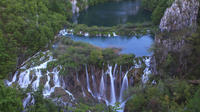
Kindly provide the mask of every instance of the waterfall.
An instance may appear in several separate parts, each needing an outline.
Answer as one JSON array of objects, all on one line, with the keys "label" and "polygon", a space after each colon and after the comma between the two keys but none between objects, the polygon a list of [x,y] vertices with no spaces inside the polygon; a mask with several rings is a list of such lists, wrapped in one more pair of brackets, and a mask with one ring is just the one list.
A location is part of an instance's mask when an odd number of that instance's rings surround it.
[{"label": "waterfall", "polygon": [[57,68],[54,68],[53,71],[54,74],[53,79],[54,83],[54,87],[61,87],[59,78],[58,73],[59,75],[59,71],[57,71]]},{"label": "waterfall", "polygon": [[99,99],[103,98],[104,100],[105,96],[105,91],[104,78],[104,74],[102,74],[100,85],[99,91],[100,93],[100,98]]},{"label": "waterfall", "polygon": [[[47,67],[47,63],[53,61],[53,57],[51,56],[49,56],[49,60],[37,66],[30,68],[26,70],[21,73],[20,73],[18,82],[21,88],[27,88],[29,84],[31,84],[33,78],[31,80],[30,79],[30,72],[31,72],[35,71],[34,75],[32,73],[32,77],[35,77],[33,76],[36,75],[37,77],[36,81],[34,81],[33,85],[32,83],[32,87],[35,91],[36,89],[39,85],[39,81],[41,76],[41,69],[45,69]],[[23,67],[26,66],[25,64]]]},{"label": "waterfall", "polygon": [[16,71],[13,77],[11,82],[7,81],[7,85],[9,86],[17,80],[17,77],[18,71]]},{"label": "waterfall", "polygon": [[[83,81],[79,79],[80,73],[79,75],[77,71],[75,77],[75,79],[79,84],[81,87],[83,97],[87,97],[86,90],[94,98],[95,98],[100,101],[104,101],[108,105],[114,106],[116,102],[119,102],[122,109],[117,112],[123,112],[125,104],[129,98],[125,98],[123,97],[125,93],[130,85],[129,84],[128,74],[133,68],[132,66],[128,71],[124,72],[121,65],[119,65],[115,64],[114,66],[108,65],[107,66],[107,70],[104,72],[105,69],[101,69],[102,71],[103,72],[94,71],[94,69],[89,70],[88,66],[86,65],[85,64],[86,83],[85,88],[82,83]],[[60,70],[62,66],[58,66],[53,68],[53,70],[49,71],[47,69],[46,73],[42,72],[42,69],[46,69],[47,67],[48,62],[54,61],[53,57],[49,55],[47,56],[48,60],[47,60],[43,57],[40,58],[41,64],[37,65],[32,64],[30,67],[25,62],[24,64],[14,75],[11,82],[7,81],[7,83],[10,87],[13,83],[18,82],[18,83],[21,88],[25,88],[30,87],[35,91],[37,90],[40,84],[44,84],[43,95],[45,98],[50,97],[50,96],[55,90],[55,88],[60,88],[64,90],[71,98],[72,101],[74,101],[74,96],[67,90],[67,84],[62,76],[59,75]],[[148,79],[151,72],[149,68],[150,68],[150,59],[152,58],[146,58],[142,60],[146,63],[146,67],[143,72],[142,81],[144,83],[146,83]],[[23,100],[23,104],[24,108],[28,106],[28,104],[32,104],[35,102],[33,97],[31,93],[27,93],[27,97]],[[142,62],[140,59],[138,62],[133,62],[135,63],[134,68],[141,68]],[[40,83],[40,81],[45,81],[44,83]],[[34,58],[37,58],[36,54]],[[96,76],[100,74],[102,76]],[[30,58],[30,63],[32,63]],[[118,92],[120,93],[115,93]]]},{"label": "waterfall", "polygon": [[110,99],[110,104],[113,105],[117,102],[116,101],[115,88],[114,81],[112,73],[112,66],[108,66],[109,70],[110,81],[111,85],[110,92],[111,90]]},{"label": "waterfall", "polygon": [[39,86],[40,78],[42,77],[41,72],[40,70],[35,70],[35,71],[37,75],[37,79],[32,83],[32,87],[35,92],[37,90]]},{"label": "waterfall", "polygon": [[128,71],[127,71],[123,79],[123,80],[120,92],[120,96],[119,100],[121,103],[123,99],[124,91],[126,91],[128,88],[128,76],[127,78]]},{"label": "waterfall", "polygon": [[27,93],[28,96],[24,99],[23,104],[24,109],[30,101],[31,99],[31,93]]},{"label": "waterfall", "polygon": [[76,79],[79,84],[80,84],[80,81],[78,77],[78,73],[76,71]]},{"label": "waterfall", "polygon": [[98,97],[97,88],[96,81],[93,73],[92,78],[93,88],[95,97]]},{"label": "waterfall", "polygon": [[87,65],[86,66],[86,80],[88,92],[94,97],[94,96],[90,88],[89,78],[88,74]]},{"label": "waterfall", "polygon": [[116,63],[113,71],[113,75],[115,81],[116,75],[116,71],[117,65]]},{"label": "waterfall", "polygon": [[[73,95],[67,90],[65,90],[65,85],[64,83],[61,87],[61,82],[59,82],[64,80],[59,77],[59,72],[58,67],[62,68],[60,67],[62,66],[55,67],[52,72],[49,72],[48,69],[46,74],[44,74],[42,73],[42,69],[46,69],[47,68],[47,64],[52,61],[56,61],[55,60],[49,53],[51,52],[47,51],[45,52],[41,52],[46,56],[43,56],[40,58],[39,59],[42,63],[38,65],[33,65],[35,64],[31,62],[31,58],[30,58],[22,64],[23,66],[19,68],[19,69],[14,75],[11,82],[7,81],[7,85],[10,86],[15,82],[18,82],[19,86],[22,88],[32,87],[33,91],[34,91],[38,90],[42,76],[45,80],[44,76],[47,79],[44,85],[43,94],[44,97],[49,97],[54,91],[56,87],[58,87],[64,89],[67,94],[71,97],[71,101],[75,99]],[[27,104],[34,104],[35,100],[31,95],[31,93],[27,93],[27,97],[23,100],[23,104],[24,108],[27,107]],[[35,58],[33,59],[40,57],[40,53],[36,53],[32,58]],[[51,87],[49,83],[52,81],[54,85],[54,87]],[[30,62],[31,64],[31,65],[28,69],[27,66]],[[51,78],[50,75],[50,74],[53,74]]]},{"label": "waterfall", "polygon": [[79,13],[79,7],[77,7],[77,0],[73,0],[71,1],[72,7],[72,12],[73,14],[78,13]]},{"label": "waterfall", "polygon": [[43,95],[45,96],[45,97],[50,95],[51,93],[51,89],[49,84],[50,80],[50,76],[48,74],[50,73],[47,73],[47,81],[44,87]]},{"label": "waterfall", "polygon": [[22,72],[19,77],[18,84],[19,84],[21,88],[27,88],[30,83],[31,83],[29,75],[30,74],[30,70],[25,70],[27,71]]},{"label": "waterfall", "polygon": [[145,62],[146,67],[144,71],[142,72],[144,73],[142,77],[142,82],[145,84],[149,79],[149,74],[151,74],[150,65],[151,58],[149,57],[150,58],[146,57],[143,61]]},{"label": "waterfall", "polygon": [[82,86],[82,91],[83,97],[86,97],[86,95]]}]

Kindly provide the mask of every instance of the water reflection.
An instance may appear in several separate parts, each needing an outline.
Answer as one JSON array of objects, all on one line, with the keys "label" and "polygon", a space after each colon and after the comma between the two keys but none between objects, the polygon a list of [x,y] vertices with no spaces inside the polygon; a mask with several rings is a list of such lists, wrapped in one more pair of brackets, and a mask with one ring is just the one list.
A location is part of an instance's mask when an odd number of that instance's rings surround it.
[{"label": "water reflection", "polygon": [[[97,5],[89,8],[85,11],[81,12],[78,18],[78,23],[81,24],[86,24],[89,26],[97,25],[98,26],[111,26],[119,24],[124,24],[129,22],[132,23],[139,23],[143,22],[150,21],[150,16],[151,14],[149,12],[145,11],[140,7],[141,5],[141,1],[139,0],[136,0],[132,1],[126,1],[114,2],[110,2],[102,4]],[[75,19],[74,19],[75,21],[77,20]]]}]

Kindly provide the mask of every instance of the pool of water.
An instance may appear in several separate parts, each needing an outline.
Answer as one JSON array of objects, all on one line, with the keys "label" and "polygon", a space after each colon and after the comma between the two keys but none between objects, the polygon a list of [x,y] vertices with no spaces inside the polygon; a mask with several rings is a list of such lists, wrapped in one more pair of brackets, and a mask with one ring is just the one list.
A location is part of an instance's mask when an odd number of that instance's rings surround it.
[{"label": "pool of water", "polygon": [[141,38],[131,37],[123,37],[119,36],[113,37],[86,37],[74,36],[70,36],[72,40],[77,41],[79,41],[91,44],[98,47],[105,48],[117,48],[121,49],[120,53],[125,54],[135,54],[137,56],[149,56],[153,54],[150,51],[149,53],[149,48],[150,48],[154,41],[153,37],[150,35],[146,35],[144,36],[139,37]]},{"label": "pool of water", "polygon": [[95,26],[93,25],[102,26],[112,26],[120,24],[131,23],[140,23],[144,22],[151,21],[150,17],[151,15],[152,14],[148,12],[141,8],[141,0],[134,0],[128,1],[130,0],[124,0],[126,1],[114,2],[108,2],[90,7],[86,10],[81,12],[78,18],[77,17],[78,24],[85,24],[89,26]]}]

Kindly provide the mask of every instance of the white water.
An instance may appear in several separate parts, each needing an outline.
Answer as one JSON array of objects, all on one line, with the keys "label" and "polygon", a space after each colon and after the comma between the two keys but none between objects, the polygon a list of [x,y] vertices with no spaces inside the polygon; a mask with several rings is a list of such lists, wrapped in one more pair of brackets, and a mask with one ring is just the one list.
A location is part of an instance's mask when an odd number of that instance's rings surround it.
[{"label": "white water", "polygon": [[[14,75],[11,82],[7,81],[7,85],[11,86],[13,83],[18,82],[19,86],[22,88],[32,87],[33,91],[37,91],[40,85],[41,78],[46,76],[47,77],[47,81],[45,83],[43,91],[43,96],[45,97],[49,97],[54,91],[56,87],[59,87],[65,90],[65,92],[70,95],[72,100],[74,100],[75,99],[73,95],[67,90],[66,91],[64,83],[61,87],[61,83],[60,80],[64,81],[59,76],[59,72],[58,67],[55,67],[52,72],[47,71],[47,73],[43,74],[42,71],[42,69],[46,69],[48,63],[55,60],[52,56],[48,54],[50,52],[48,51],[42,53],[45,55],[47,55],[48,60],[39,65],[28,68],[27,67],[27,63],[29,62],[31,63],[30,58],[21,65],[23,65]],[[27,93],[27,97],[23,100],[23,106],[26,107],[29,103],[33,104],[35,102],[33,97],[32,97],[30,93]],[[54,86],[52,88],[49,83],[52,79],[53,81]],[[46,58],[44,56],[40,58],[40,61],[42,61]],[[35,53],[37,54],[32,57],[33,58],[37,57],[40,53]],[[50,77],[50,74],[54,75],[53,76],[53,78]],[[21,72],[20,72],[21,70],[25,70]],[[60,66],[59,66],[60,68],[62,67]],[[26,69],[26,70],[23,69],[27,68]],[[17,79],[18,76],[18,81]]]},{"label": "white water", "polygon": [[[102,72],[101,78],[99,83],[98,84],[96,79],[97,79],[93,73],[89,74],[87,66],[85,67],[86,75],[86,79],[87,89],[85,89],[86,90],[91,94],[93,98],[97,98],[99,101],[102,100],[108,105],[110,105],[114,106],[116,102],[120,102],[121,103],[120,107],[123,109],[118,112],[123,112],[125,104],[128,99],[126,99],[123,97],[129,86],[128,74],[130,70],[134,69],[132,68],[131,68],[125,72],[125,74],[121,72],[121,66],[118,67],[116,63],[113,69],[113,67],[108,65],[108,68],[105,74],[103,69]],[[67,90],[66,89],[65,81],[64,81],[63,77],[60,77],[59,72],[59,68],[61,68],[61,66],[55,67],[51,72],[47,71],[44,75],[41,70],[47,68],[47,64],[52,61],[54,61],[53,57],[49,55],[49,59],[40,65],[29,68],[22,72],[18,71],[13,75],[12,81],[7,83],[8,85],[12,85],[12,83],[18,82],[21,88],[26,88],[30,85],[35,92],[39,87],[41,78],[45,76],[46,78],[46,82],[44,83],[43,96],[45,97],[49,97],[54,91],[56,87],[58,87],[64,89],[66,93],[70,95],[73,101],[75,99],[73,95]],[[151,72],[149,68],[150,64],[150,58],[147,58],[143,60],[147,66],[143,72],[142,81],[143,83],[147,83],[149,75]],[[31,94],[27,94],[27,96],[24,100],[23,102],[23,106],[26,107],[30,102],[34,102],[34,98],[32,98]],[[118,83],[117,81],[117,77],[120,77],[121,82],[118,89],[116,83]],[[86,97],[85,91],[84,91],[84,86],[81,87],[83,96]],[[134,66],[134,68],[141,67],[141,63],[139,60],[139,63]],[[81,82],[78,77],[78,73],[76,73],[76,79],[80,84],[81,86]],[[91,89],[90,84],[90,79],[89,75],[91,76],[93,89]],[[50,82],[53,82],[54,87],[51,87]],[[27,66],[25,65],[21,68],[26,68]],[[108,90],[106,89],[108,85],[110,89]],[[124,77],[122,78],[121,74],[124,74]],[[110,93],[109,97],[106,93]],[[109,75],[109,82],[107,79]],[[120,67],[120,70],[116,69]],[[119,94],[117,93],[115,92],[119,92]],[[40,59],[43,60],[45,59]],[[116,76],[119,75],[121,76]]]},{"label": "white water", "polygon": [[100,85],[99,91],[100,93],[99,99],[103,98],[104,100],[105,98],[105,91],[104,78],[104,74],[102,74]]},{"label": "white water", "polygon": [[[125,93],[128,91],[129,83],[128,74],[132,69],[136,68],[140,68],[142,67],[142,63],[140,60],[137,64],[135,61],[135,65],[130,68],[130,69],[125,72],[123,77],[122,79],[120,73],[121,74],[123,74],[121,70],[121,66],[119,66],[120,70],[117,70],[117,65],[116,63],[113,70],[113,67],[108,65],[108,69],[106,73],[103,72],[103,69],[102,71],[102,75],[100,81],[100,83],[98,87],[99,91],[97,98],[99,100],[101,100],[106,101],[104,102],[108,105],[114,106],[118,101],[120,104],[120,108],[122,109],[117,111],[119,112],[123,112],[124,110],[125,105],[129,98],[124,98]],[[143,71],[144,73],[142,77],[142,82],[144,83],[145,81],[145,84],[148,80],[149,75],[151,72],[149,68],[150,66],[150,59],[152,58],[145,58],[143,61],[145,62],[146,66],[145,70]],[[116,91],[117,87],[116,88],[117,75],[120,75],[119,77],[122,81],[121,85],[118,87],[120,87],[119,96],[115,96],[117,95]],[[87,88],[88,92],[89,92],[94,96],[92,97],[96,98],[93,94],[93,92],[90,88],[90,84],[87,67],[86,68]],[[106,89],[107,85],[106,87],[107,81],[106,83],[107,77],[105,79],[105,77],[107,74],[110,78],[110,82],[109,80],[110,85],[110,89],[108,93],[110,93],[110,97],[106,97],[106,94],[108,90]],[[92,81],[93,87],[96,87],[96,84],[94,84],[95,80],[95,76],[93,74],[92,77]]]},{"label": "white water", "polygon": [[40,79],[42,76],[41,71],[39,70],[34,71],[36,72],[37,76],[36,75],[37,79],[32,83],[32,87],[35,92],[38,88],[39,86]]},{"label": "white water", "polygon": [[78,13],[79,13],[79,7],[77,7],[77,0],[71,0],[72,8],[72,12],[73,14]]},{"label": "white water", "polygon": [[24,99],[23,103],[23,107],[26,108],[27,104],[30,102],[31,98],[31,93],[27,93],[28,96]]},{"label": "white water", "polygon": [[120,92],[120,97],[119,101],[122,102],[123,101],[123,97],[124,93],[128,88],[128,76],[127,78],[128,71],[127,71],[123,79],[123,80]]},{"label": "white water", "polygon": [[89,78],[88,73],[87,64],[86,67],[86,77],[87,89],[90,94],[94,97],[95,97],[92,92],[90,88]]},{"label": "white water", "polygon": [[17,77],[18,71],[16,71],[11,82],[7,81],[7,85],[9,86],[17,80]]},{"label": "white water", "polygon": [[116,102],[116,98],[115,89],[113,77],[112,72],[112,66],[108,66],[109,70],[109,72],[108,72],[110,77],[111,89],[110,87],[111,91],[110,98],[111,96],[110,101],[110,105],[113,105],[113,107]]},{"label": "white water", "polygon": [[145,84],[149,79],[149,75],[151,74],[150,65],[151,58],[149,57],[148,57],[145,59],[144,60],[146,67],[144,71],[143,70],[144,73],[142,77],[142,82]]},{"label": "white water", "polygon": [[50,73],[47,73],[47,81],[44,87],[43,94],[45,97],[49,96],[51,92],[50,93],[51,89],[49,84],[50,80],[50,76],[48,74]]}]

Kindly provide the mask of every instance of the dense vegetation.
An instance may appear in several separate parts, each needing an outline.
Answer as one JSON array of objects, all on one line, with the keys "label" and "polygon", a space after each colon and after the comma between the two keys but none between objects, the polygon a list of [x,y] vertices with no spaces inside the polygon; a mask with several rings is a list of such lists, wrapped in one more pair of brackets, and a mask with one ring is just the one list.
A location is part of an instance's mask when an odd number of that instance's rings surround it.
[{"label": "dense vegetation", "polygon": [[117,63],[119,65],[123,65],[121,66],[126,67],[125,70],[133,65],[134,65],[134,60],[138,60],[140,59],[142,62],[142,58],[137,58],[134,54],[123,54],[119,55],[118,52],[121,50],[119,49],[109,48],[103,49],[95,47],[86,43],[80,42],[74,42],[73,40],[63,38],[65,39],[60,40],[60,42],[57,48],[54,49],[54,54],[53,54],[57,59],[57,61],[51,62],[48,64],[48,68],[50,68],[54,67],[58,65],[62,65],[62,74],[72,74],[75,72],[84,71],[85,69],[85,65],[88,65],[93,66],[97,68],[100,68],[107,67],[108,64],[113,65]]},{"label": "dense vegetation", "polygon": [[90,27],[84,24],[68,24],[68,26],[66,27],[73,29],[73,33],[76,35],[84,36],[83,35],[87,32],[92,37],[96,37],[94,36],[101,35],[107,37],[108,35],[113,36],[113,32],[114,32],[118,35],[123,36],[131,36],[129,37],[133,36],[142,35],[148,34],[153,32],[154,30],[152,26],[152,23],[150,22],[145,22],[143,23],[133,23],[121,24],[114,26],[110,27],[106,27],[92,26]]},{"label": "dense vegetation", "polygon": [[142,0],[142,4],[143,8],[144,8],[149,11],[152,12],[152,17],[151,15],[152,21],[155,25],[157,25],[161,22],[160,21],[164,14],[164,10],[165,11],[167,7],[171,6],[171,4],[172,4],[174,0]]},{"label": "dense vegetation", "polygon": [[[0,0],[0,79],[4,79],[11,73],[27,58],[39,50],[47,48],[54,41],[54,37],[72,15],[71,14],[71,6],[69,2],[70,1],[62,0]],[[200,70],[200,63],[199,59],[200,55],[200,30],[198,29],[195,33],[189,36],[186,40],[191,51],[185,60],[190,60],[190,63],[187,63],[189,68],[184,74],[175,71],[176,65],[180,62],[176,57],[177,53],[175,52],[169,53],[166,62],[158,68],[163,71],[163,74],[159,74],[159,76],[152,75],[148,83],[144,86],[140,84],[134,86],[136,87],[130,89],[129,93],[133,95],[127,104],[126,109],[127,112],[179,112],[200,112],[200,87],[198,82]],[[71,72],[80,70],[86,64],[90,64],[99,67],[103,67],[101,63],[106,63],[113,64],[117,62],[122,65],[130,65],[134,64],[132,61],[135,55],[117,55],[118,49],[100,49],[90,45],[72,41],[67,39],[66,41],[62,41],[65,46],[59,46],[60,51],[54,52],[54,56],[58,58],[58,63],[50,63],[49,68],[58,64],[62,64],[66,71],[62,72]],[[18,112],[24,110],[21,102],[24,98],[25,94],[22,90],[14,88],[6,87],[2,81],[0,81],[0,112]],[[170,6],[173,0],[142,0],[143,7],[152,12],[152,19],[154,24],[158,25],[165,9]],[[36,103],[27,108],[27,112],[61,112],[63,108],[56,106],[51,100],[42,98],[42,91],[39,90],[33,94]],[[105,109],[109,112],[117,109],[110,109],[100,105],[94,105],[92,106],[88,104],[79,103],[76,109],[72,109],[73,111],[82,112],[89,110],[100,112]],[[90,5],[94,5],[101,2],[105,2],[109,0],[88,0],[89,6]],[[87,4],[82,4],[83,0],[80,0],[77,5],[84,8]],[[158,84],[151,84],[154,79]],[[77,29],[82,29],[80,25]],[[196,78],[197,82],[193,82]]]},{"label": "dense vegetation", "polygon": [[22,101],[22,96],[21,92],[16,89],[10,87],[6,87],[3,82],[4,81],[0,81],[0,100],[1,98],[0,103],[0,112],[19,112],[23,110]]},{"label": "dense vegetation", "polygon": [[134,94],[127,104],[127,112],[175,112],[198,112],[200,108],[195,105],[200,105],[200,101],[195,98],[200,98],[199,90],[200,92],[200,86],[194,86],[190,84],[185,81],[183,81],[175,79],[167,79],[163,80],[158,82],[158,84],[154,85],[150,84],[150,83],[144,87],[138,86],[132,89],[131,93]]},{"label": "dense vegetation", "polygon": [[48,45],[54,40],[54,37],[62,27],[66,21],[71,15],[71,6],[69,1],[61,0],[42,0],[44,1],[38,0],[1,0],[0,3],[0,67],[0,79],[4,78],[18,66],[29,56],[33,55],[34,53]]},{"label": "dense vegetation", "polygon": [[[199,58],[200,54],[200,32],[199,27],[195,32],[190,29],[183,29],[183,30],[171,33],[162,33],[156,34],[157,38],[162,38],[169,39],[174,42],[179,42],[183,39],[185,42],[184,47],[178,52],[168,52],[165,60],[160,63],[157,67],[159,74],[155,75],[152,74],[150,79],[147,84],[148,85],[143,86],[139,84],[129,90],[130,94],[133,94],[131,99],[127,102],[126,109],[127,112],[185,112],[196,112],[200,111],[199,104],[200,106],[200,100],[196,100],[200,98],[199,90],[200,92],[200,80],[199,82],[200,76],[199,77],[200,70],[200,62]],[[151,0],[151,2],[143,0],[144,4],[148,10],[153,11],[152,18],[155,24],[160,22],[160,18],[154,19],[153,18],[158,17],[160,15],[154,16],[156,10],[162,2],[169,3],[172,1],[164,0]],[[154,52],[158,60],[162,58],[163,56],[162,52],[168,49],[163,49],[162,46],[155,46]],[[156,14],[163,14],[163,11]],[[152,81],[156,81],[158,83],[152,83]],[[200,20],[199,16],[197,20]],[[156,11],[161,11],[160,9]]]}]

